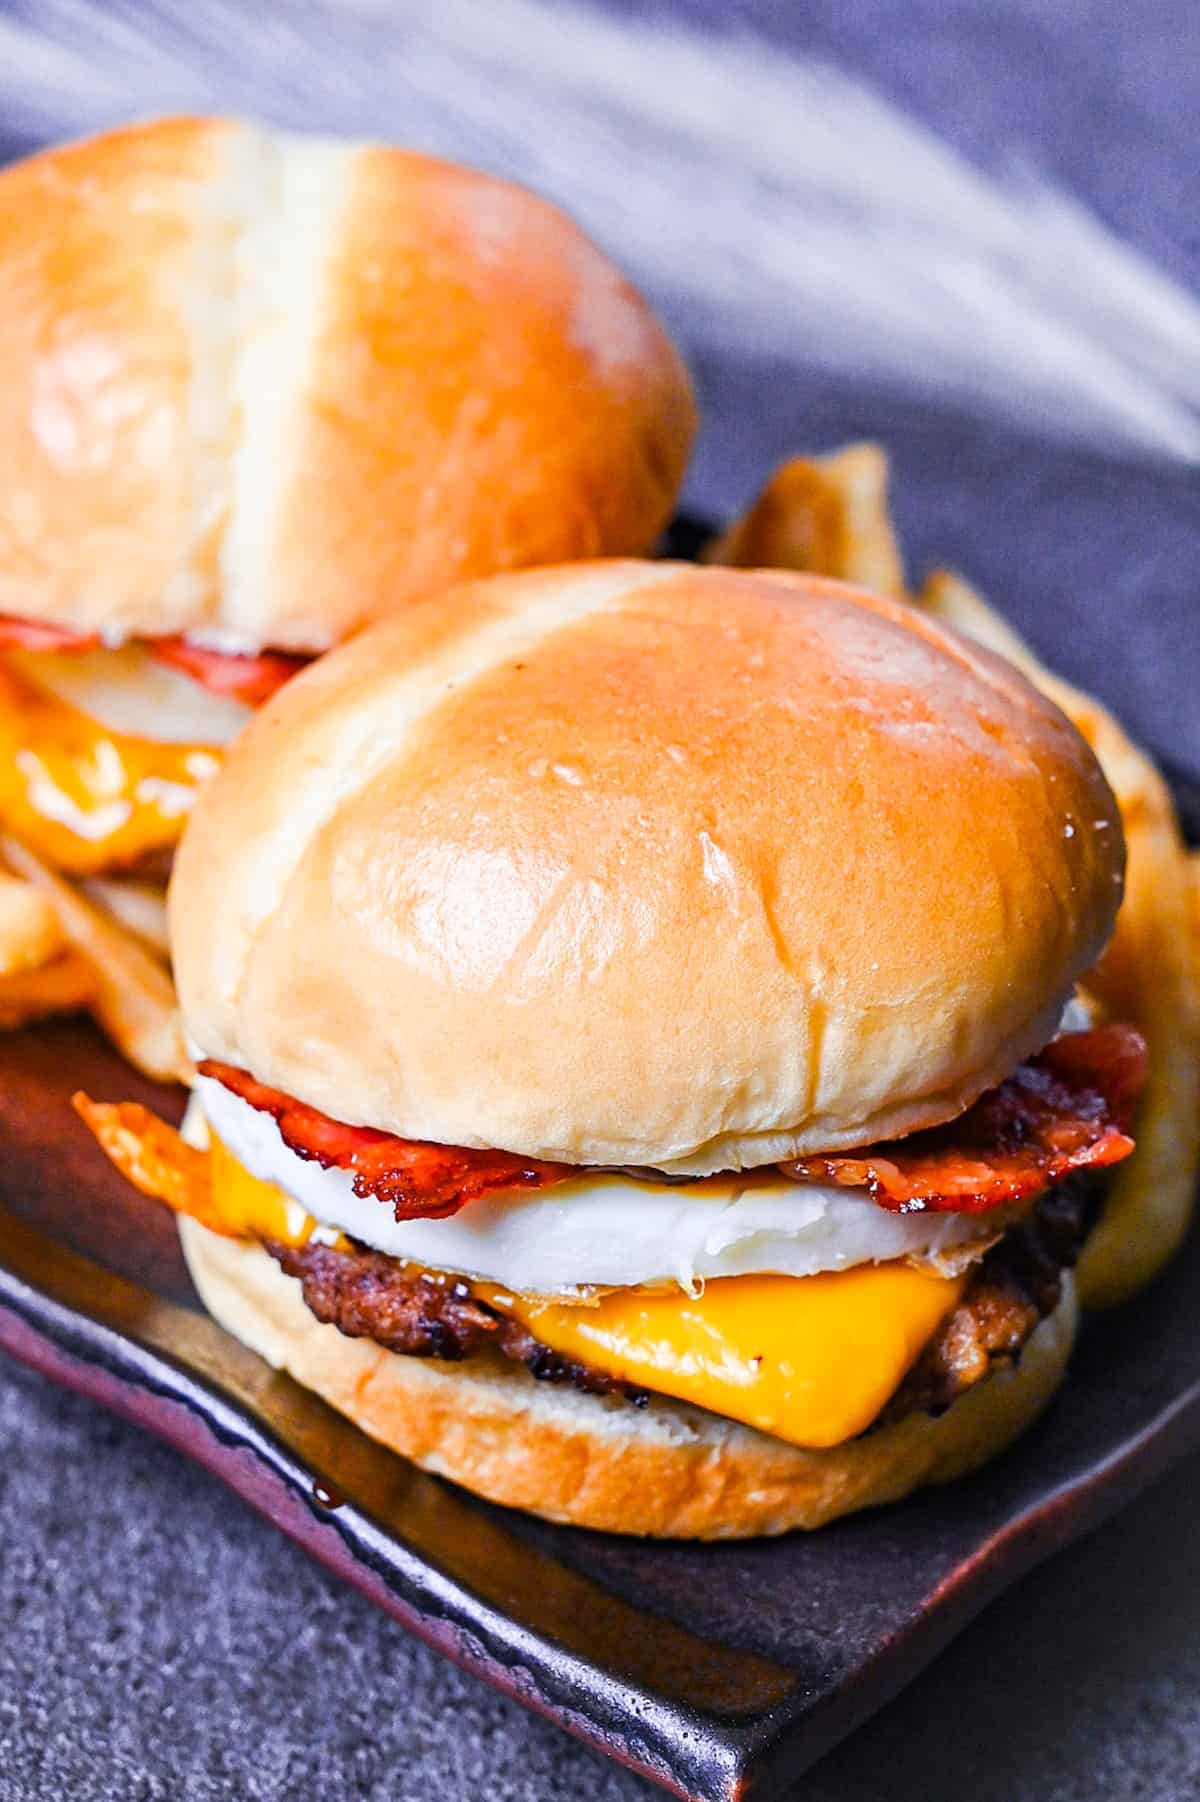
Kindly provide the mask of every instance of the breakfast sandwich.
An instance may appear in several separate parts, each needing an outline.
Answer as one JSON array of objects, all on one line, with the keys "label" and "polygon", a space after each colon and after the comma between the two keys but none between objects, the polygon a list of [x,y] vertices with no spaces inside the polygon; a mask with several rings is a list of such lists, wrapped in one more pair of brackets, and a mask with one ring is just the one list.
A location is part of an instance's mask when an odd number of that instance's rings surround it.
[{"label": "breakfast sandwich", "polygon": [[[455,580],[548,561],[648,551],[671,512],[696,420],[687,372],[646,302],[565,214],[513,184],[408,151],[293,135],[217,118],[179,118],[126,129],[36,155],[0,173],[0,828],[51,873],[102,884],[91,900],[132,910],[139,931],[161,937],[153,906],[193,800],[250,714],[306,663],[374,618]],[[0,942],[0,1016],[6,976],[28,967],[29,934],[7,962]]]},{"label": "breakfast sandwich", "polygon": [[1146,1059],[1138,1032],[1095,1008],[1081,984],[1106,948],[1122,895],[1124,844],[1116,801],[1089,746],[1061,712],[1008,664],[903,604],[814,577],[616,559],[503,576],[413,605],[322,660],[263,707],[201,797],[183,836],[169,895],[173,954],[197,1086],[182,1136],[139,1106],[79,1095],[77,1106],[107,1152],[140,1188],[175,1208],[199,1294],[227,1329],[402,1454],[482,1494],[559,1521],[636,1534],[727,1538],[809,1527],[969,1470],[1007,1445],[1047,1404],[1062,1378],[1076,1327],[1071,1268],[1104,1210],[1107,1175],[1128,1157]]}]

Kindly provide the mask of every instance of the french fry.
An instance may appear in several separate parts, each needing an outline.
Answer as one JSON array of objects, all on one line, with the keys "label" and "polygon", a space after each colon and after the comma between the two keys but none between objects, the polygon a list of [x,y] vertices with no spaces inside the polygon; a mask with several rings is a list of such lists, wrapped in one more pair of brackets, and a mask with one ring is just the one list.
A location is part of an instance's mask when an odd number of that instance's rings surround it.
[{"label": "french fry", "polygon": [[903,563],[887,505],[889,466],[886,452],[877,444],[859,443],[822,457],[789,459],[776,470],[746,513],[704,550],[704,561],[743,568],[771,568],[803,571],[844,580],[887,595],[905,595]]},{"label": "french fry", "polygon": [[921,592],[911,597],[919,608],[957,629],[1015,665],[1040,687],[1042,677],[1057,685],[1058,679],[1043,667],[1021,637],[984,599],[967,580],[951,570],[935,569],[929,573]]},{"label": "french fry", "polygon": [[35,969],[58,957],[65,948],[65,940],[54,909],[43,894],[29,883],[0,871],[0,978]]},{"label": "french fry", "polygon": [[169,958],[165,891],[163,886],[121,878],[91,878],[81,884],[84,893],[112,916],[165,961]]},{"label": "french fry", "polygon": [[9,866],[36,886],[53,905],[65,938],[93,970],[96,985],[89,1004],[97,1021],[127,1059],[146,1074],[161,1080],[190,1081],[191,1067],[186,1055],[172,980],[164,966],[137,937],[45,865],[20,842],[3,837],[0,850]]},{"label": "french fry", "polygon": [[1137,1150],[1112,1176],[1102,1218],[1084,1248],[1078,1271],[1080,1299],[1089,1307],[1110,1306],[1126,1298],[1154,1276],[1176,1249],[1190,1220],[1200,1165],[1200,958],[1196,953],[1197,861],[1185,852],[1170,794],[1156,767],[1100,704],[1045,669],[1014,632],[961,577],[937,571],[928,580],[916,604],[1012,661],[1067,714],[1093,749],[1118,800],[1127,842],[1126,890],[1112,943],[1086,985],[1105,1013],[1133,1021],[1147,1037],[1151,1072],[1136,1127]]},{"label": "french fry", "polygon": [[89,965],[75,953],[67,951],[33,968],[15,970],[0,977],[0,1030],[12,1030],[50,1016],[77,1012],[90,1004],[96,991],[96,979]]},{"label": "french fry", "polygon": [[177,1131],[140,1103],[97,1103],[81,1090],[72,1095],[72,1106],[91,1131],[108,1158],[137,1189],[180,1214],[188,1214],[213,1231],[228,1234],[228,1225],[213,1207],[209,1154],[188,1144]]}]

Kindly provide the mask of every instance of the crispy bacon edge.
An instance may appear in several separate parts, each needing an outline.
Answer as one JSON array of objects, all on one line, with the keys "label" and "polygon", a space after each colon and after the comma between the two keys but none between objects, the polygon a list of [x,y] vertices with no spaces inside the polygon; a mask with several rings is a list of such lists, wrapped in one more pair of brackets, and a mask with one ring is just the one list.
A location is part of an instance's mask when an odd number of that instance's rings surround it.
[{"label": "crispy bacon edge", "polygon": [[[831,1155],[792,1161],[780,1167],[797,1180],[866,1188],[876,1203],[892,1211],[978,1211],[1032,1198],[1077,1171],[1099,1169],[1123,1159],[1134,1147],[1126,1129],[1145,1081],[1145,1043],[1131,1027],[1109,1026],[1062,1037],[954,1121],[856,1155]],[[405,1140],[369,1128],[346,1126],[224,1064],[209,1060],[199,1070],[275,1119],[285,1143],[302,1158],[352,1171],[355,1194],[389,1204],[398,1220],[447,1217],[485,1194],[550,1186],[577,1174],[573,1166],[519,1158],[513,1154]],[[73,1103],[112,1161],[143,1192],[219,1231],[228,1231],[211,1203],[208,1159],[146,1109],[134,1104],[97,1104],[81,1093]]]},{"label": "crispy bacon edge", "polygon": [[[1130,1155],[1134,1143],[1127,1130],[1146,1078],[1146,1043],[1133,1028],[1114,1025],[1062,1036],[953,1122],[854,1154],[817,1156],[783,1163],[779,1168],[793,1180],[867,1189],[874,1202],[888,1210],[981,1212],[1033,1198],[1076,1171],[1104,1168]],[[344,1125],[228,1065],[206,1060],[199,1070],[275,1119],[286,1145],[303,1158],[353,1171],[355,1194],[376,1197],[392,1207],[397,1220],[447,1217],[485,1194],[554,1185],[578,1173],[573,1166],[522,1158],[507,1152],[456,1147],[397,1138],[369,1128]]]},{"label": "crispy bacon edge", "polygon": [[281,687],[304,668],[310,660],[302,656],[273,651],[256,654],[224,652],[194,644],[180,636],[147,640],[147,647],[160,661],[181,671],[215,694],[234,699],[248,706],[263,705]]},{"label": "crispy bacon edge", "polygon": [[[181,671],[214,694],[236,700],[248,706],[260,706],[311,661],[304,656],[274,651],[259,653],[227,652],[194,644],[180,635],[142,640],[147,650],[158,660]],[[46,622],[0,614],[0,652],[7,648],[68,653],[84,652],[102,643],[99,633],[82,633]]]},{"label": "crispy bacon edge", "polygon": [[95,647],[100,641],[99,634],[85,634],[52,624],[11,615],[0,615],[0,649],[15,648],[36,651],[80,652]]},{"label": "crispy bacon edge", "polygon": [[128,1102],[116,1104],[95,1102],[82,1090],[72,1095],[72,1105],[111,1162],[142,1193],[165,1204],[176,1213],[189,1215],[214,1233],[232,1237],[229,1226],[214,1205],[212,1197],[211,1168],[208,1153],[189,1145],[176,1130],[143,1105]]},{"label": "crispy bacon edge", "polygon": [[1030,1199],[1077,1171],[1102,1168],[1127,1158],[1135,1147],[1128,1130],[1148,1073],[1145,1039],[1131,1027],[1116,1024],[1061,1036],[952,1122],[856,1153],[810,1157],[786,1162],[779,1167],[794,1180],[866,1188],[878,1205],[895,1212],[944,1211],[974,1213]]},{"label": "crispy bacon edge", "polygon": [[546,1187],[579,1174],[575,1166],[524,1158],[504,1151],[466,1148],[400,1138],[368,1128],[345,1125],[232,1067],[211,1059],[198,1063],[199,1074],[214,1079],[250,1105],[272,1115],[287,1146],[300,1157],[353,1172],[353,1192],[363,1198],[373,1197],[392,1207],[396,1220],[449,1217],[471,1202],[493,1193]]}]

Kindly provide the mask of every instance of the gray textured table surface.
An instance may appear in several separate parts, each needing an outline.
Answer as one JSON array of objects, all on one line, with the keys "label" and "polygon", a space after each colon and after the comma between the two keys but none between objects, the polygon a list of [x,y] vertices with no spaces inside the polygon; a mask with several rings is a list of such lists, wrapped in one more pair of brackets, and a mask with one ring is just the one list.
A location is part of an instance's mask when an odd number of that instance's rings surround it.
[{"label": "gray textured table surface", "polygon": [[[0,1800],[357,1797],[452,1802],[463,1796],[632,1798],[647,1789],[433,1657],[171,1452],[9,1366],[0,1377]],[[767,352],[742,350],[663,294],[696,359],[709,416],[692,495],[710,508],[734,505],[776,453],[869,431],[896,450],[898,507],[913,563],[958,562],[1014,614],[1062,667],[1095,686],[1161,747],[1200,770],[1200,625],[1195,597],[1200,488],[1195,470],[1052,448],[965,406],[953,412]],[[997,1802],[1185,1797],[1200,1787],[1200,1462],[1192,1462],[1120,1518],[997,1602],[906,1695],[810,1774],[802,1794],[841,1802],[906,1795]],[[880,88],[984,159],[1010,149],[1032,155],[1193,291],[1200,283],[1194,128],[1200,85],[1200,26],[1194,0],[1146,0],[1125,7],[1046,0],[950,5],[947,0],[863,0],[863,4],[719,9],[870,75]],[[692,0],[675,14],[702,27],[719,8]]]}]

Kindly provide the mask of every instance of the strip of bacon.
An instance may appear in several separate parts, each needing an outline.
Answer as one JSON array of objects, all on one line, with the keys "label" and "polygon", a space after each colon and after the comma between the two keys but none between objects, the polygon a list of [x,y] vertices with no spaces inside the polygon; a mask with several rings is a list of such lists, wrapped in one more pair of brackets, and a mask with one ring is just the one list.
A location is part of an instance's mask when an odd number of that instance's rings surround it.
[{"label": "strip of bacon", "polygon": [[[846,1155],[823,1155],[781,1164],[780,1169],[795,1180],[867,1189],[876,1203],[891,1211],[982,1211],[1038,1195],[1076,1170],[1103,1168],[1128,1156],[1134,1145],[1126,1130],[1146,1077],[1146,1044],[1131,1027],[1111,1026],[1060,1038],[956,1120],[907,1138]],[[378,1198],[393,1208],[397,1220],[447,1217],[487,1193],[553,1186],[579,1173],[575,1166],[522,1158],[504,1151],[456,1147],[394,1137],[370,1128],[347,1126],[226,1064],[205,1059],[197,1069],[274,1118],[288,1147],[303,1158],[353,1171],[355,1194]]]},{"label": "strip of bacon", "polygon": [[128,1180],[144,1194],[167,1205],[173,1211],[193,1217],[211,1231],[230,1237],[231,1229],[221,1212],[213,1206],[209,1154],[186,1143],[178,1132],[145,1107],[135,1103],[97,1103],[81,1090],[72,1095],[72,1106],[96,1138],[103,1151]]},{"label": "strip of bacon", "polygon": [[[180,635],[144,640],[147,649],[159,660],[178,669],[214,693],[253,706],[264,704],[276,691],[307,665],[308,657],[273,651],[256,654],[226,652],[193,644]],[[0,614],[0,650],[7,648],[70,653],[91,649],[102,643],[99,633],[81,633],[42,621]]]},{"label": "strip of bacon", "polygon": [[10,615],[0,615],[0,648],[15,648],[33,651],[81,651],[93,648],[100,642],[99,634],[82,634],[60,626]]},{"label": "strip of bacon", "polygon": [[257,654],[225,652],[197,645],[181,637],[163,637],[147,641],[147,648],[161,661],[182,671],[215,694],[234,699],[248,706],[262,705],[310,661],[305,657],[272,651]]},{"label": "strip of bacon", "polygon": [[875,1202],[892,1212],[949,1211],[973,1213],[1032,1198],[1076,1171],[1101,1168],[1126,1158],[1135,1147],[1127,1131],[1147,1074],[1146,1042],[1131,1027],[1111,1025],[1058,1038],[952,1122],[856,1153],[810,1157],[781,1164],[783,1172],[796,1180],[867,1188]]},{"label": "strip of bacon", "polygon": [[197,1065],[200,1074],[214,1078],[252,1106],[269,1113],[276,1121],[285,1144],[300,1157],[353,1172],[353,1189],[361,1197],[375,1197],[392,1207],[397,1220],[447,1217],[483,1195],[504,1191],[537,1188],[564,1181],[578,1173],[574,1166],[528,1159],[498,1150],[464,1148],[399,1138],[368,1128],[345,1125],[228,1065],[206,1059]]}]

